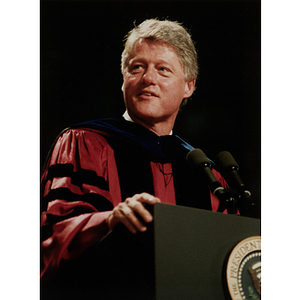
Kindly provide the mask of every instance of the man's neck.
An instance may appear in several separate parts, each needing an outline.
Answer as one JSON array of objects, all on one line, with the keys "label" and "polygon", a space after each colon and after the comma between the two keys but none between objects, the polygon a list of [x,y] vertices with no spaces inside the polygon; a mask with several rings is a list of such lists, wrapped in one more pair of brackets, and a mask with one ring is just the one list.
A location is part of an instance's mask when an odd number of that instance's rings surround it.
[{"label": "man's neck", "polygon": [[[135,122],[130,116],[127,110],[126,110],[124,114],[123,113],[123,118],[127,121],[128,121],[132,122],[137,123],[149,130],[160,136],[167,135],[171,135],[173,134],[173,130],[165,132],[165,130],[157,130],[156,126],[155,126],[151,127],[152,126],[147,126],[147,125],[141,122]],[[157,125],[158,128],[160,126],[158,125]]]}]

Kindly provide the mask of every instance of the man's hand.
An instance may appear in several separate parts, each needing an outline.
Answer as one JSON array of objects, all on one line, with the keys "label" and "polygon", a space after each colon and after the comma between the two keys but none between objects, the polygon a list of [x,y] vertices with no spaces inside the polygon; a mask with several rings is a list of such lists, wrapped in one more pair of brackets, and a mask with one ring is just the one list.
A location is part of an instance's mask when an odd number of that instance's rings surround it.
[{"label": "man's hand", "polygon": [[112,214],[108,218],[108,225],[110,230],[114,228],[118,223],[124,224],[128,229],[128,230],[134,234],[138,232],[143,232],[147,230],[147,227],[139,220],[138,215],[144,222],[149,223],[153,220],[153,216],[150,213],[144,206],[146,204],[154,205],[155,203],[159,203],[160,199],[151,195],[147,193],[143,193],[141,194],[137,194],[132,197],[127,198],[124,202],[118,204],[113,210]]}]

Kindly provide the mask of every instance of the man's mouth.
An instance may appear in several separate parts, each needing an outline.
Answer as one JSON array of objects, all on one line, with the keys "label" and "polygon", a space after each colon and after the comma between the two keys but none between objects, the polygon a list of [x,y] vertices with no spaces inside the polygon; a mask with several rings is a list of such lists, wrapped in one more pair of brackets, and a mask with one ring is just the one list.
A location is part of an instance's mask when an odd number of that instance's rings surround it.
[{"label": "man's mouth", "polygon": [[153,94],[149,93],[142,93],[142,95],[149,96],[153,96]]},{"label": "man's mouth", "polygon": [[157,95],[153,93],[149,92],[143,92],[138,95],[141,96],[141,95],[151,97],[152,96],[153,97],[157,97]]}]

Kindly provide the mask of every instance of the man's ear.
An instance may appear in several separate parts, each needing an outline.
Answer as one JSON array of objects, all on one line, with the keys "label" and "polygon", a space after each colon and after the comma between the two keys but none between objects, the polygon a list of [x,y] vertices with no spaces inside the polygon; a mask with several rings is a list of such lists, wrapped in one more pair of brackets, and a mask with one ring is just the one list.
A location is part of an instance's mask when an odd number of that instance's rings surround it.
[{"label": "man's ear", "polygon": [[194,79],[190,79],[189,81],[186,81],[185,89],[184,98],[188,98],[191,97],[194,91],[196,81],[195,77]]}]

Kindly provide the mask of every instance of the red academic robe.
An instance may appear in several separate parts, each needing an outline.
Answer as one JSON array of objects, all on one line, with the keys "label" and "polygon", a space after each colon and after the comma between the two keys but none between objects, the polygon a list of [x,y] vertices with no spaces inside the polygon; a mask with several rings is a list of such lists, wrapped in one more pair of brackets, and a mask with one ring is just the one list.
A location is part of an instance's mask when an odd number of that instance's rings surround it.
[{"label": "red academic robe", "polygon": [[[41,252],[42,256],[42,276],[56,269],[63,260],[67,261],[76,257],[89,247],[102,239],[108,232],[107,218],[112,213],[112,209],[122,201],[119,178],[114,152],[107,140],[98,130],[85,128],[83,129],[69,129],[59,136],[48,160],[41,179],[42,187],[42,212],[41,216],[42,236]],[[154,191],[154,195],[160,198],[162,203],[176,205],[175,194],[171,163],[161,163],[150,161]],[[211,207],[212,211],[218,211],[219,201],[214,195],[210,194]],[[222,185],[226,185],[224,178],[213,168],[213,173]]]}]

